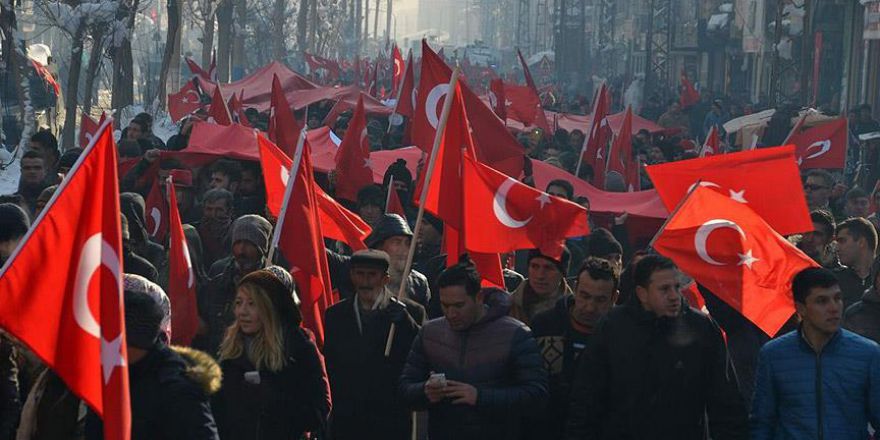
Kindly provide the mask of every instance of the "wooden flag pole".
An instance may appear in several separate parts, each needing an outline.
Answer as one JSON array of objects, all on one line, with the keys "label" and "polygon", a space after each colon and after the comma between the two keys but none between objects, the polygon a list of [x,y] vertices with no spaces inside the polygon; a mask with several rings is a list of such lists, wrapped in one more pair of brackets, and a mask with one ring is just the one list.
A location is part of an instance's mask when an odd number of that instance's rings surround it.
[{"label": "wooden flag pole", "polygon": [[[460,68],[456,67],[452,74],[437,129],[423,184],[413,238],[409,250],[405,267],[397,294],[398,300],[402,297],[407,285],[407,280],[410,273],[424,214],[424,210],[430,183],[434,170],[435,163],[443,137],[456,92],[456,88],[460,73]],[[390,356],[391,347],[396,330],[396,327],[393,322],[390,328],[385,349],[385,357]]]},{"label": "wooden flag pole", "polygon": [[388,209],[391,197],[391,191],[393,191],[394,185],[394,177],[395,176],[391,175],[389,180],[389,184],[387,188],[386,201],[385,211],[384,209],[385,214],[389,214]]},{"label": "wooden flag pole", "polygon": [[[398,86],[397,95],[397,100],[395,103],[393,114],[397,114],[397,108],[402,97],[403,86],[407,78],[407,65],[411,60],[412,54],[410,50],[407,62],[403,67],[403,72],[400,83]],[[388,127],[386,131],[386,134],[390,133],[392,125],[389,119]]]},{"label": "wooden flag pole", "polygon": [[690,196],[697,188],[701,186],[702,179],[699,179],[694,183],[688,191],[679,201],[672,212],[669,215],[658,230],[654,237],[650,241],[647,248],[652,248],[655,242],[659,237],[673,217],[675,216]]},{"label": "wooden flag pole", "polygon": [[278,216],[267,256],[267,262],[271,263],[273,259],[279,240],[289,202],[294,185],[294,179],[301,164],[307,128],[304,126],[301,130],[294,153],[293,163],[289,175],[288,184],[286,187],[281,209]]}]

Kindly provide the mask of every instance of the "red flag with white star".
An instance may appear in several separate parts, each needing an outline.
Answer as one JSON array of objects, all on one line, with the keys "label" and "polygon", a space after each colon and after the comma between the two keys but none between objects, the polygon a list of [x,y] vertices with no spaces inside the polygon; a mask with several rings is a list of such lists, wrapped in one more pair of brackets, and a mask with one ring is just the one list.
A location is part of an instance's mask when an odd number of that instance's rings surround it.
[{"label": "red flag with white star", "polygon": [[373,184],[373,173],[369,160],[370,150],[369,139],[367,135],[366,118],[363,101],[363,95],[359,95],[358,102],[351,120],[335,156],[336,170],[336,197],[351,201],[357,201],[357,193],[364,187]]},{"label": "red flag with white star", "polygon": [[178,209],[176,193],[174,186],[170,180],[166,186],[169,197],[169,221],[170,235],[168,272],[169,270],[168,293],[171,306],[172,332],[172,343],[176,345],[189,346],[197,331],[199,322],[196,294],[196,277]]}]

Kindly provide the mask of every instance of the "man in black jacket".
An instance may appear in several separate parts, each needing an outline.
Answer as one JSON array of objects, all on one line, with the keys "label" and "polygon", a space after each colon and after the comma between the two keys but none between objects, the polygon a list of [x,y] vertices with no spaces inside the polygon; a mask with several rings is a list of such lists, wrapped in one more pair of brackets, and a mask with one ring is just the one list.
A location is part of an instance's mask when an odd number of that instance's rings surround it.
[{"label": "man in black jacket", "polygon": [[438,279],[441,306],[445,317],[430,321],[424,325],[415,340],[400,379],[399,391],[406,405],[415,410],[427,409],[429,417],[428,432],[432,440],[453,439],[457,440],[520,439],[523,414],[541,409],[547,398],[547,378],[536,343],[527,326],[509,316],[509,294],[498,289],[480,290],[481,278],[471,262],[465,261],[446,269]]},{"label": "man in black jacket", "polygon": [[[387,287],[389,258],[385,252],[374,250],[362,250],[351,256],[351,278],[356,290],[356,296],[341,301],[328,309],[325,315],[325,337],[324,352],[334,404],[330,424],[330,432],[334,440],[355,439],[409,440],[411,431],[411,416],[396,395],[396,385],[411,345],[425,316],[424,308],[410,299],[402,298],[398,301]],[[386,341],[392,324],[396,328],[389,355],[385,356]]]},{"label": "man in black jacket", "polygon": [[616,440],[649,438],[654,439],[703,440],[708,432],[713,440],[748,439],[747,412],[738,388],[736,376],[720,330],[710,318],[686,306],[680,294],[679,272],[672,260],[652,254],[640,260],[635,269],[636,297],[622,306],[612,310],[599,325],[590,344],[582,354],[571,394],[571,404],[565,439],[599,439]]},{"label": "man in black jacket", "polygon": [[538,343],[544,362],[549,374],[550,403],[546,411],[528,419],[524,426],[529,438],[560,439],[563,435],[569,407],[571,386],[580,355],[590,342],[597,324],[611,309],[617,300],[618,294],[619,274],[617,268],[608,260],[590,257],[580,266],[573,295],[561,297],[554,309],[537,314],[532,321],[532,331]]}]

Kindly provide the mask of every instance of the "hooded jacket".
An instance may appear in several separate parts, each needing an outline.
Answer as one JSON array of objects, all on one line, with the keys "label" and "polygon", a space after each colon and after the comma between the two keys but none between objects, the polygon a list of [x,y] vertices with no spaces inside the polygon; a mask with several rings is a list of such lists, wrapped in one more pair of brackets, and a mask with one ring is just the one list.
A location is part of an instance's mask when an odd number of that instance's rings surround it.
[{"label": "hooded jacket", "polygon": [[648,311],[636,300],[612,309],[599,324],[589,346],[581,355],[571,394],[571,403],[565,438],[574,440],[593,439],[615,440],[648,439],[702,440],[706,438],[707,428],[705,421],[708,414],[708,429],[713,440],[748,439],[747,413],[720,329],[709,317],[682,304],[682,313],[673,318],[659,317]]},{"label": "hooded jacket", "polygon": [[880,296],[873,287],[866,290],[860,301],[847,308],[844,315],[844,328],[876,342],[880,343]]},{"label": "hooded jacket", "polygon": [[[515,439],[521,435],[522,414],[542,408],[547,398],[547,376],[535,341],[528,327],[509,316],[509,294],[497,289],[485,289],[481,294],[488,309],[482,319],[464,331],[453,331],[445,317],[432,320],[424,325],[415,340],[400,379],[399,391],[406,404],[413,410],[427,410],[429,414],[428,432],[431,439],[481,440],[490,438]],[[447,379],[466,383],[475,387],[478,393],[476,407],[444,401],[430,404],[424,391],[424,385],[432,372],[445,374]]]}]

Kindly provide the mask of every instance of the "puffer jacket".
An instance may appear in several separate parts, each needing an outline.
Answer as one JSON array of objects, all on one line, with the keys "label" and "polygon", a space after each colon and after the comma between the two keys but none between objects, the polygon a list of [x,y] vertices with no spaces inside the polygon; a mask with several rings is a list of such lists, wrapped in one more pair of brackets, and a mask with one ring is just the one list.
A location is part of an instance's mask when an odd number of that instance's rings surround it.
[{"label": "puffer jacket", "polygon": [[[399,391],[406,404],[413,410],[427,410],[429,414],[428,432],[432,440],[454,439],[458,440],[509,439],[520,439],[522,415],[526,412],[540,410],[546,402],[548,394],[547,375],[536,343],[528,327],[509,316],[509,294],[497,289],[487,289],[481,293],[489,309],[483,318],[465,331],[454,331],[443,317],[425,323],[413,344],[400,380]],[[478,390],[476,407],[446,401],[430,404],[424,392],[424,384],[432,372],[445,374],[447,379],[470,384]]]},{"label": "puffer jacket", "polygon": [[659,317],[643,308],[638,301],[630,301],[613,309],[600,321],[589,345],[581,355],[571,392],[571,403],[565,438],[572,440],[594,439],[613,440],[657,439],[682,440],[703,440],[708,430],[713,440],[748,439],[747,412],[738,388],[736,376],[719,328],[709,317],[682,304],[683,312],[674,318]]},{"label": "puffer jacket", "polygon": [[759,354],[755,392],[750,420],[752,440],[789,440],[814,439],[837,440],[863,440],[868,438],[867,424],[880,427],[880,345],[847,330],[840,329],[817,354],[804,338],[799,328],[767,343]]},{"label": "puffer jacket", "polygon": [[870,288],[863,294],[862,299],[845,310],[843,327],[851,331],[876,342],[880,343],[880,296],[874,288]]}]

